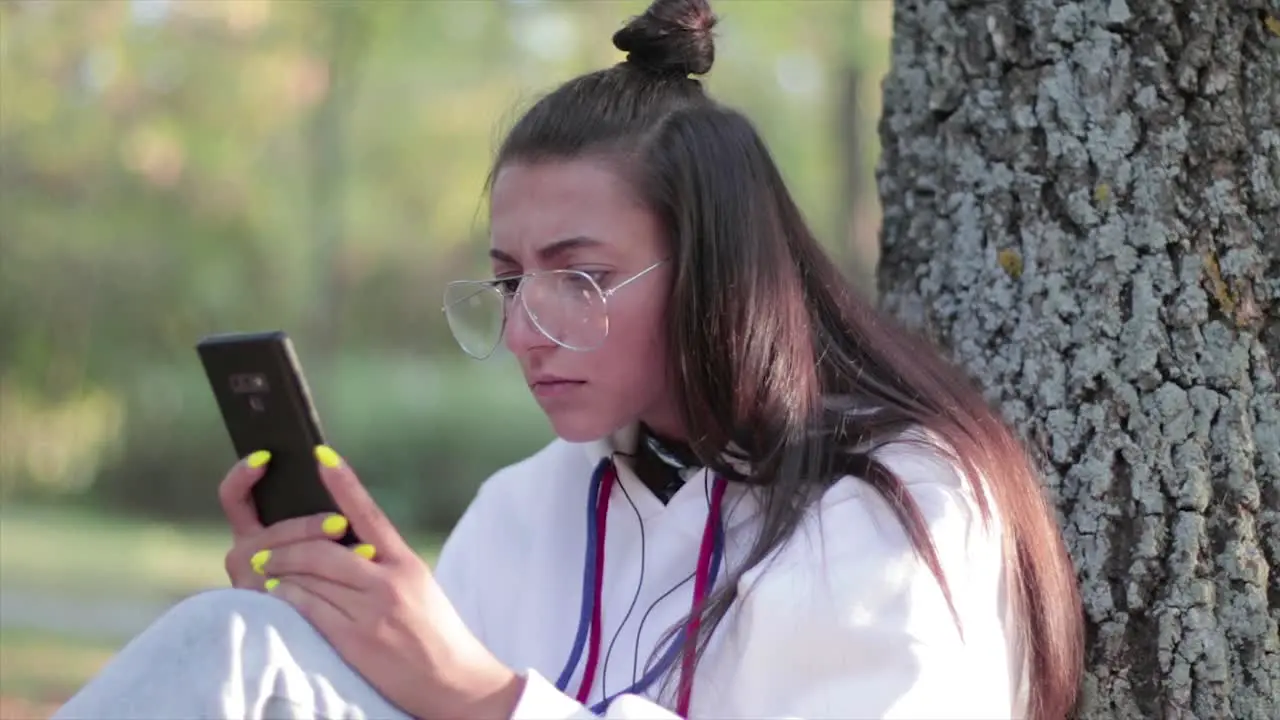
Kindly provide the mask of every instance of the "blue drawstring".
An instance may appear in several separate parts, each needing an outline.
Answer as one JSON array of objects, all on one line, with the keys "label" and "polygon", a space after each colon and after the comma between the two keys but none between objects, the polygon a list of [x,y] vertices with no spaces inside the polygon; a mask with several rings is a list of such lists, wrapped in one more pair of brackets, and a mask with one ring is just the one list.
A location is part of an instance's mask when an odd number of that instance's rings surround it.
[{"label": "blue drawstring", "polygon": [[[684,631],[676,635],[667,651],[655,665],[633,685],[605,699],[590,708],[593,713],[600,714],[606,710],[609,704],[619,696],[627,694],[641,694],[657,681],[665,673],[670,669],[683,650],[687,639]],[[717,533],[709,573],[712,584],[717,576],[723,550],[723,527],[717,518]]]},{"label": "blue drawstring", "polygon": [[569,682],[581,658],[589,632],[593,595],[596,580],[595,575],[597,536],[596,510],[604,474],[611,461],[606,457],[597,466],[593,473],[587,506],[587,536],[580,619],[573,647],[569,658],[556,683],[556,687],[562,692],[567,692]]},{"label": "blue drawstring", "polygon": [[[591,623],[593,593],[597,580],[595,576],[596,556],[599,529],[596,521],[599,496],[604,474],[611,462],[608,458],[601,461],[593,473],[588,502],[587,537],[580,618],[572,651],[555,685],[560,692],[567,693],[569,683],[585,649]],[[679,632],[660,660],[632,686],[604,699],[590,708],[594,714],[603,713],[611,702],[623,694],[641,694],[669,670],[682,651],[687,638],[684,632]],[[716,524],[715,538],[709,572],[709,581],[712,586],[718,576],[724,548],[724,531],[722,519],[718,517],[713,520]]]}]

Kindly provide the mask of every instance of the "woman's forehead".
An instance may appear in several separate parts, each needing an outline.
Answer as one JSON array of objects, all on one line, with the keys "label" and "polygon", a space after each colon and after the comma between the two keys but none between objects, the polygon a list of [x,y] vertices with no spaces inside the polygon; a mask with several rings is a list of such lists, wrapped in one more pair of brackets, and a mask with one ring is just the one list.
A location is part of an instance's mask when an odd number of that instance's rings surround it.
[{"label": "woman's forehead", "polygon": [[508,164],[499,171],[493,184],[490,211],[491,246],[496,254],[526,262],[552,255],[592,255],[628,253],[660,242],[657,223],[651,212],[639,202],[631,188],[620,174],[601,161],[566,160]]}]

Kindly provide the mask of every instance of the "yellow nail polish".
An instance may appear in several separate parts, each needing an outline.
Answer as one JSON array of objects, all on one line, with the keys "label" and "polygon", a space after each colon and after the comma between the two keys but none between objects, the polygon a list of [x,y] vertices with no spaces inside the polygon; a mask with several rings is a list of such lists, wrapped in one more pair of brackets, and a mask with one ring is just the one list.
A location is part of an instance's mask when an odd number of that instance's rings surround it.
[{"label": "yellow nail polish", "polygon": [[261,575],[265,575],[264,568],[269,559],[271,554],[271,550],[261,550],[253,555],[250,559],[251,566],[256,573]]},{"label": "yellow nail polish", "polygon": [[257,469],[267,464],[271,457],[271,452],[264,450],[260,450],[252,453],[247,456],[245,461],[247,466],[252,469]]},{"label": "yellow nail polish", "polygon": [[279,579],[272,578],[267,580],[264,584],[265,589],[269,592],[273,592],[280,583]]},{"label": "yellow nail polish", "polygon": [[326,535],[339,536],[343,535],[349,527],[349,523],[345,516],[338,514],[327,516],[322,523],[322,530]]},{"label": "yellow nail polish", "polygon": [[353,547],[352,551],[356,554],[367,560],[373,560],[376,554],[376,550],[374,546],[370,544],[360,544]]},{"label": "yellow nail polish", "polygon": [[315,456],[321,464],[327,467],[336,469],[341,466],[341,459],[337,452],[325,445],[320,445],[315,448]]}]

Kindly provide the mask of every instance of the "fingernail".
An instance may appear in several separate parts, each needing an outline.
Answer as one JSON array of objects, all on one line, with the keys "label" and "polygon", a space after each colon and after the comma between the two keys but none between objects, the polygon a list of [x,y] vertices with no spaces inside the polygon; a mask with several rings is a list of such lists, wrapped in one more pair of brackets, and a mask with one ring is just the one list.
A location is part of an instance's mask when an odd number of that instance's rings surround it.
[{"label": "fingernail", "polygon": [[370,544],[360,544],[353,547],[352,551],[356,554],[367,560],[373,560],[376,553],[375,547]]},{"label": "fingernail", "polygon": [[272,592],[280,583],[279,579],[271,578],[264,583],[264,587],[268,592]]},{"label": "fingernail", "polygon": [[327,467],[337,469],[341,464],[341,459],[337,452],[325,445],[320,445],[315,448],[315,456],[321,464]]},{"label": "fingernail", "polygon": [[349,523],[345,516],[338,514],[327,516],[322,523],[322,530],[326,535],[339,536],[343,535],[349,527]]},{"label": "fingernail", "polygon": [[271,550],[261,550],[253,555],[250,559],[251,566],[256,573],[261,575],[265,575],[264,568],[269,559],[271,554]]},{"label": "fingernail", "polygon": [[271,457],[271,452],[264,450],[260,450],[252,453],[247,456],[245,461],[247,466],[252,469],[257,469],[267,464]]}]

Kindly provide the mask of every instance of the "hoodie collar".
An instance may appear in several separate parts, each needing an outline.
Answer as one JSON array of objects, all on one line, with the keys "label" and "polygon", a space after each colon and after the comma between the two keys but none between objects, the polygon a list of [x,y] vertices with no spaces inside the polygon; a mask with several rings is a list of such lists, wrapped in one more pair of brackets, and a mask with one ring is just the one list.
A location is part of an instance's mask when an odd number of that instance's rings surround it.
[{"label": "hoodie collar", "polygon": [[[602,459],[619,457],[634,458],[638,452],[643,438],[649,441],[650,447],[663,462],[677,469],[687,481],[689,475],[703,469],[701,465],[690,465],[683,462],[645,432],[639,422],[628,425],[603,438],[585,444],[584,448],[593,465],[598,464]],[[722,461],[740,475],[745,476],[750,474],[751,467],[745,452],[736,445],[730,445],[722,455]]]},{"label": "hoodie collar", "polygon": [[[682,468],[679,473],[685,482],[701,489],[683,488],[665,505],[648,491],[631,496],[634,500],[644,497],[638,508],[646,523],[664,514],[691,515],[679,526],[696,530],[700,537],[702,520],[695,520],[692,515],[706,512],[706,497],[710,491],[711,473],[701,466]],[[637,452],[644,433],[639,423],[634,423],[618,430],[603,438],[585,443],[582,447],[593,467],[606,459],[612,459],[618,468],[620,481],[632,485],[637,491],[644,485],[634,473],[632,461]],[[750,487],[742,483],[730,482],[725,501],[725,530],[731,531],[752,517],[758,509],[755,506]],[[726,462],[737,471],[745,475],[749,468],[742,455],[726,455]]]}]

